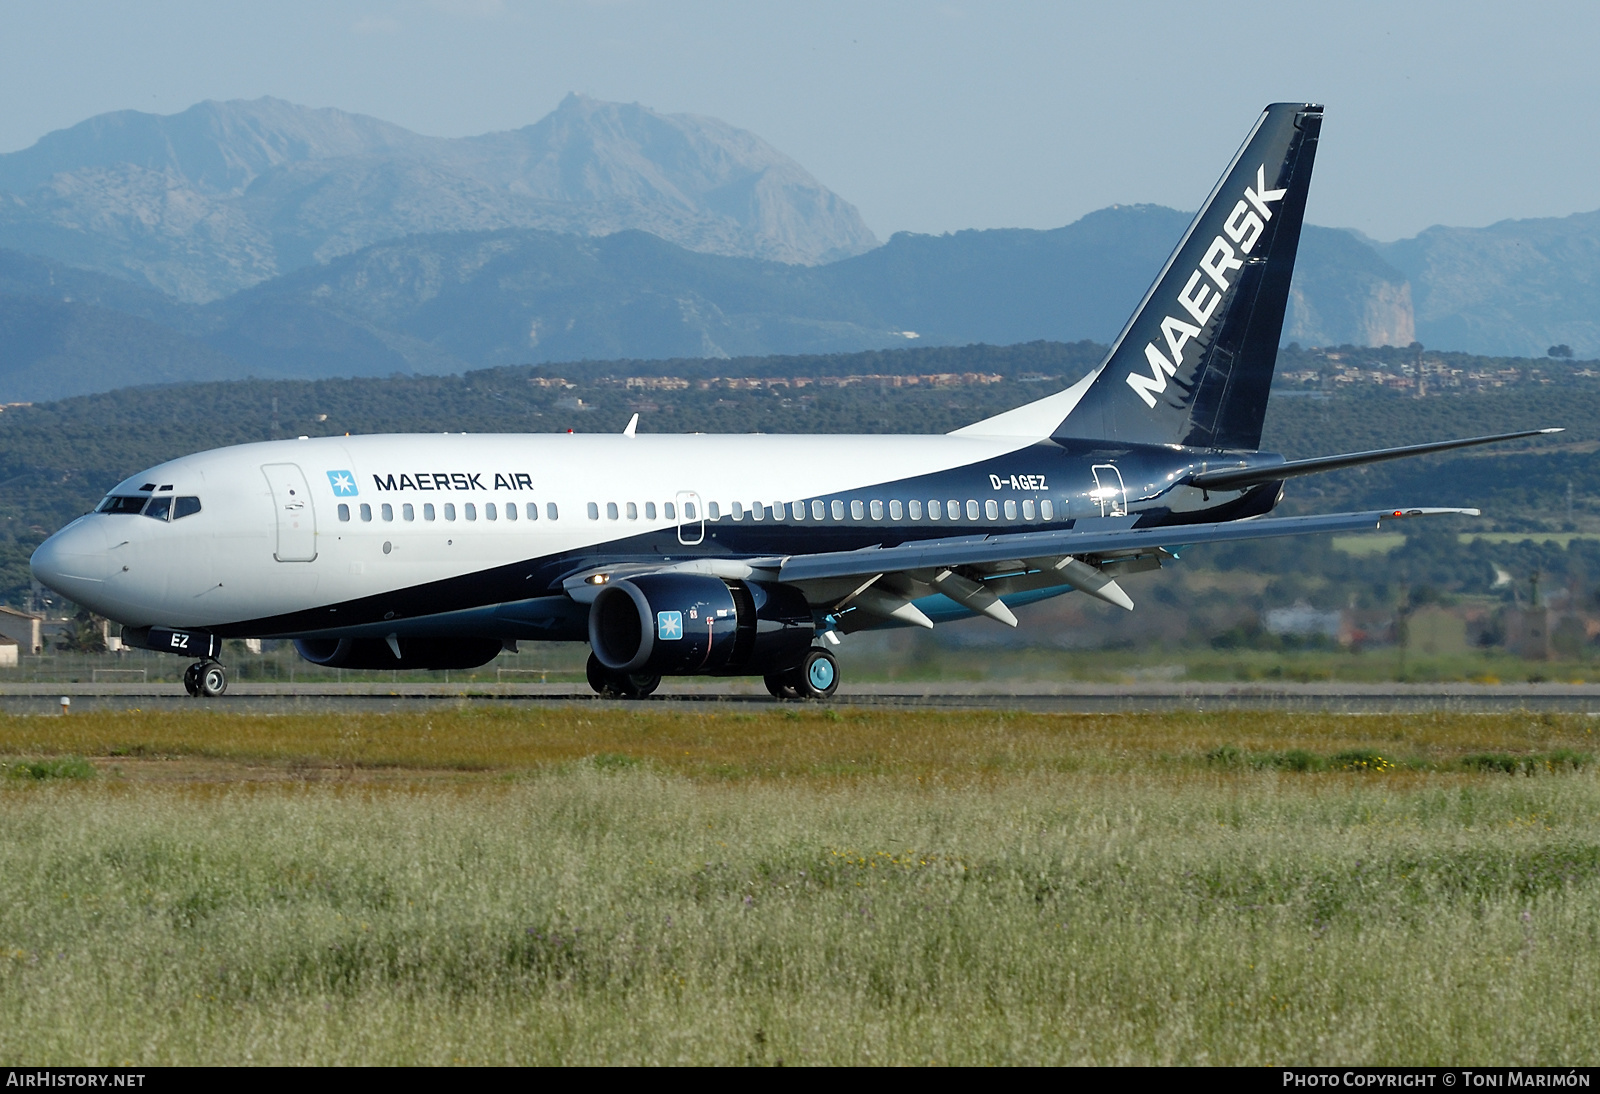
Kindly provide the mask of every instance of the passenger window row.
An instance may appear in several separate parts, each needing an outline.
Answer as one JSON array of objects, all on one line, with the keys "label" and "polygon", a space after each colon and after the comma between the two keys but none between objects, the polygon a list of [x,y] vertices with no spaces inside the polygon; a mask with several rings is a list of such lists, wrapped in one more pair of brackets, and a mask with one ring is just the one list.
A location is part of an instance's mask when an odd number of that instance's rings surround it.
[{"label": "passenger window row", "polygon": [[[604,505],[606,519],[611,520],[627,519],[638,520],[642,514],[645,520],[658,520],[658,508],[655,502],[636,503],[631,501],[626,503],[608,502]],[[663,502],[659,510],[662,519],[678,520],[678,505],[674,502]],[[601,515],[601,504],[596,502],[588,502],[586,508],[586,514],[589,520],[599,520]],[[684,502],[682,507],[685,520],[698,520],[696,504],[692,502]]]},{"label": "passenger window row", "polygon": [[[482,517],[488,521],[498,521],[503,516],[506,521],[515,522],[525,516],[525,520],[536,521],[540,519],[539,502],[526,502],[520,513],[517,503],[499,504],[490,501],[482,506]],[[437,508],[433,503],[423,503],[420,507],[420,516],[425,523],[437,520],[442,512],[443,521],[454,521],[458,519],[458,509],[456,503],[444,503]],[[460,506],[460,515],[468,522],[477,522],[480,514],[478,504],[468,502]],[[399,506],[399,520],[412,522],[418,519],[418,507],[409,502]],[[385,522],[393,522],[396,518],[396,509],[392,503],[381,503],[378,508],[378,518]],[[374,521],[374,509],[370,503],[360,503],[358,507],[359,519],[364,522]],[[549,502],[544,505],[544,518],[553,521],[560,519],[557,503]],[[352,520],[351,506],[342,502],[337,508],[338,520],[348,522]]]},{"label": "passenger window row", "polygon": [[[948,519],[952,521],[986,519],[1014,521],[1055,520],[1055,505],[1051,499],[1018,501],[989,499],[981,504],[976,500],[940,499],[902,501],[874,499],[870,501],[854,500],[848,502],[849,520],[882,521],[886,515],[892,522]],[[837,498],[827,503],[819,499],[808,502],[774,503],[770,506],[757,502],[747,507],[739,501],[732,502],[725,514],[720,502],[713,501],[706,504],[706,519],[719,522],[725,515],[736,521],[790,518],[794,521],[844,521],[848,503]],[[640,507],[635,503],[606,502],[603,507],[606,520],[639,519]],[[586,508],[588,520],[600,520],[602,503],[588,502]],[[651,501],[643,504],[644,519],[657,520],[657,505]],[[684,502],[684,520],[698,520],[694,503]],[[661,505],[666,520],[677,520],[674,502]]]},{"label": "passenger window row", "polygon": [[[962,520],[963,511],[967,520],[1000,520],[1003,511],[1006,520],[1055,520],[1056,504],[1047,497],[1036,505],[1032,498],[1020,503],[1010,499],[1002,503],[992,497],[981,503],[968,498],[965,505],[953,497],[946,501],[933,497],[924,506],[922,501],[881,500],[847,502],[851,520],[872,520],[883,520],[886,511],[891,521],[925,520]],[[733,502],[725,513],[720,502],[706,502],[706,520],[721,520],[725,515],[736,520],[768,520],[772,513],[779,513],[775,520],[845,520],[846,501],[826,502],[819,500],[811,502],[774,502],[770,506],[758,501],[748,507],[742,502]],[[638,520],[639,506],[634,502],[605,502],[605,520]],[[590,502],[586,509],[590,520],[600,520],[601,502]],[[694,502],[683,502],[683,520],[700,520],[694,511]],[[677,520],[674,504],[665,501],[661,506],[662,518]],[[656,520],[656,502],[644,502],[645,520]]]},{"label": "passenger window row", "polygon": [[[917,521],[1001,520],[1014,521],[1054,520],[1056,507],[1051,499],[1021,501],[989,499],[981,503],[976,500],[930,499],[925,503],[918,499],[885,501],[878,499],[867,501],[834,499],[828,502],[818,499],[809,502],[775,503],[769,507],[758,502],[747,509],[739,502],[732,502],[728,515],[736,522],[747,516],[759,522],[776,513],[778,519],[788,518],[795,522],[845,521],[847,512],[850,521],[882,521],[886,516],[890,522]],[[724,515],[718,502],[710,502],[708,506],[708,518],[716,522]]]}]

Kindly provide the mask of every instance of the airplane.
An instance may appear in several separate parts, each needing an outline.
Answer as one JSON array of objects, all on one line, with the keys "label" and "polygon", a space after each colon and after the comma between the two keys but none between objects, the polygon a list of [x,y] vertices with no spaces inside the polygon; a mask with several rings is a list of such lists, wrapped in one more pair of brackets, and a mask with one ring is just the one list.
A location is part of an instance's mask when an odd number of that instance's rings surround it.
[{"label": "airplane", "polygon": [[637,414],[622,435],[545,434],[332,436],[240,445],[172,459],[128,478],[35,550],[30,567],[40,583],[122,626],[127,644],[192,657],[184,682],[192,696],[221,696],[228,678],[219,658],[226,638],[288,639],[313,664],[361,669],[467,669],[525,641],[589,642],[588,682],[602,696],[643,699],[668,675],[761,676],[775,698],[828,699],[840,684],[833,647],[854,631],[921,626],[980,615],[1015,628],[1017,607],[1074,591],[1132,610],[1120,577],[1166,566],[1191,544],[1361,530],[1433,514],[1479,514],[1474,508],[1415,508],[1271,518],[1289,478],[1557,431],[1534,430],[1290,461],[1258,450],[1324,109],[1313,103],[1268,105],[1099,366],[1063,391],[942,435],[651,435],[637,432]]}]

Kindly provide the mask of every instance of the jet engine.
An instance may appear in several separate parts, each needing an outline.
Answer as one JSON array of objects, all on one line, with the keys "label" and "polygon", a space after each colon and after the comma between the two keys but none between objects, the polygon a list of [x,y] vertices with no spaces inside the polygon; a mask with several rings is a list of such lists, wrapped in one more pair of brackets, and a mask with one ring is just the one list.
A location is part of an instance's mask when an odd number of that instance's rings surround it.
[{"label": "jet engine", "polygon": [[589,638],[595,656],[607,669],[624,674],[678,675],[697,674],[764,674],[792,668],[804,658],[814,633],[812,614],[805,597],[793,586],[745,582],[695,574],[661,573],[632,577],[604,587],[593,602],[589,618]]},{"label": "jet engine", "polygon": [[419,669],[432,670],[476,668],[493,660],[504,647],[500,639],[398,637],[395,641],[399,648],[399,657],[386,638],[296,639],[294,644],[301,657],[314,664],[328,667],[362,669]]}]

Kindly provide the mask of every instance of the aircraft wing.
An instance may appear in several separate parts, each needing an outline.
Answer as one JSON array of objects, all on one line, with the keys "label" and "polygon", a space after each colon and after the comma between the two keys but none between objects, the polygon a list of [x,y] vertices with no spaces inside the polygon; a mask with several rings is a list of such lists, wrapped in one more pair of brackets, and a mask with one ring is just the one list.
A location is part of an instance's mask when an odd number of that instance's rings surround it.
[{"label": "aircraft wing", "polygon": [[1127,529],[1025,533],[917,542],[891,547],[789,556],[779,562],[777,580],[799,586],[816,607],[831,607],[845,631],[896,622],[931,627],[933,622],[912,602],[939,592],[969,609],[1014,626],[1017,620],[1000,598],[1008,594],[1066,585],[1130,610],[1134,604],[1114,579],[1121,574],[1160,567],[1162,559],[1175,557],[1175,549],[1191,545],[1310,534],[1375,530],[1385,521],[1440,514],[1479,515],[1480,510],[1464,508],[1412,508],[1284,518],[1255,518],[1225,522]]}]

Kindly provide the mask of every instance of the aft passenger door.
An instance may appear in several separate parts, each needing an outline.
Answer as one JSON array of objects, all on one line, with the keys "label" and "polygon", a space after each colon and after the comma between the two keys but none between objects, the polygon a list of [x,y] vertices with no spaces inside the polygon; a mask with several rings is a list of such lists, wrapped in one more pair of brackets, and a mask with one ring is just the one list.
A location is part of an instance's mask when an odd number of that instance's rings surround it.
[{"label": "aft passenger door", "polygon": [[307,562],[315,560],[317,553],[315,539],[316,531],[314,510],[307,481],[301,469],[295,464],[271,464],[261,467],[272,491],[277,531],[277,548],[274,557],[281,562]]},{"label": "aft passenger door", "polygon": [[1119,470],[1112,464],[1094,465],[1092,469],[1096,484],[1093,494],[1099,505],[1101,517],[1120,517],[1126,515],[1125,485]]},{"label": "aft passenger door", "polygon": [[677,530],[679,542],[685,545],[697,545],[703,541],[705,516],[703,507],[699,494],[691,491],[679,491],[676,496],[676,502],[679,512]]}]

